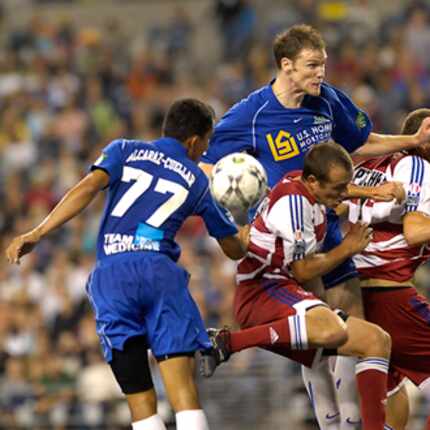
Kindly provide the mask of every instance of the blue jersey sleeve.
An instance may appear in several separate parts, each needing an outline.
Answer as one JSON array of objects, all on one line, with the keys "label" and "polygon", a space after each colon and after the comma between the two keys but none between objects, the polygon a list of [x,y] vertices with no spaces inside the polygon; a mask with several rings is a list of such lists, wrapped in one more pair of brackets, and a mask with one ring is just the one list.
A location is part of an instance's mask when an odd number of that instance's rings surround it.
[{"label": "blue jersey sleeve", "polygon": [[332,108],[334,124],[332,136],[333,140],[343,146],[348,152],[352,153],[366,142],[372,129],[372,124],[367,114],[356,106],[346,94],[339,90],[332,87],[328,89],[328,100]]},{"label": "blue jersey sleeve", "polygon": [[124,151],[123,152],[125,141],[123,140],[119,139],[113,141],[104,148],[101,155],[94,163],[91,167],[91,171],[98,168],[104,170],[109,176],[109,185],[117,180],[121,179],[123,167]]},{"label": "blue jersey sleeve", "polygon": [[211,194],[208,187],[207,187],[196,206],[194,214],[202,217],[208,231],[209,235],[215,238],[220,239],[234,235],[239,232],[230,214],[216,203]]},{"label": "blue jersey sleeve", "polygon": [[215,127],[214,132],[209,143],[209,147],[200,160],[205,163],[214,164],[226,155],[236,152],[251,151],[255,150],[253,140],[253,132],[252,134],[254,111],[253,104],[249,103],[247,98],[235,105],[228,111],[224,115]]}]

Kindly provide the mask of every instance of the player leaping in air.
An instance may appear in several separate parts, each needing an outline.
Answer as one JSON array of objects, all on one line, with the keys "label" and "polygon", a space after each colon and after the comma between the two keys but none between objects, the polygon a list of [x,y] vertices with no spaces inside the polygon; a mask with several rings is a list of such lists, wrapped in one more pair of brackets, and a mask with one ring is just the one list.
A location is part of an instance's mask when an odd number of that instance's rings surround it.
[{"label": "player leaping in air", "polygon": [[10,263],[16,263],[47,235],[80,213],[103,189],[108,188],[106,203],[97,242],[97,261],[87,283],[87,292],[95,313],[97,330],[105,358],[111,367],[116,379],[127,399],[131,414],[133,430],[165,430],[164,424],[157,414],[156,399],[148,363],[148,348],[158,361],[168,397],[176,413],[177,430],[208,430],[208,423],[200,405],[193,375],[194,352],[211,346],[197,307],[188,291],[189,274],[176,263],[181,250],[174,240],[176,233],[189,215],[201,215],[210,235],[216,238],[227,256],[237,259],[244,255],[247,241],[247,229],[239,233],[236,227],[214,202],[208,190],[208,179],[195,163],[206,149],[213,124],[212,109],[195,99],[184,99],[174,103],[166,115],[163,126],[163,138],[149,143],[144,141],[120,139],[109,144],[91,168],[91,172],[68,192],[48,216],[33,230],[14,239],[5,252]]},{"label": "player leaping in air", "polygon": [[[424,120],[417,132],[409,136],[395,136],[383,135],[372,132],[372,125],[366,113],[357,108],[346,94],[324,81],[327,56],[324,42],[319,32],[308,25],[296,25],[276,37],[272,46],[277,67],[276,77],[267,85],[257,90],[231,108],[217,124],[207,152],[202,158],[204,171],[209,172],[212,165],[224,156],[233,152],[246,151],[256,157],[266,169],[269,184],[272,188],[287,172],[303,168],[304,155],[312,147],[331,138],[345,148],[348,152],[368,156],[378,156],[416,147],[430,140],[430,118]],[[363,317],[360,288],[355,267],[351,259],[347,259],[323,277],[328,305],[334,308],[340,308],[352,315]],[[325,382],[329,373],[327,363],[318,369],[306,369],[303,374],[307,386],[310,381],[315,388],[313,400],[315,412],[322,429],[333,428],[333,419],[325,419],[336,416],[337,405],[327,405],[323,390],[327,388]],[[378,188],[349,187],[349,196],[373,197],[389,200],[398,197],[399,188],[394,182]],[[328,251],[339,245],[342,239],[338,219],[333,211],[329,211],[327,234],[323,250]],[[344,370],[339,368],[340,375],[354,373],[355,363],[351,360],[344,360]]]}]

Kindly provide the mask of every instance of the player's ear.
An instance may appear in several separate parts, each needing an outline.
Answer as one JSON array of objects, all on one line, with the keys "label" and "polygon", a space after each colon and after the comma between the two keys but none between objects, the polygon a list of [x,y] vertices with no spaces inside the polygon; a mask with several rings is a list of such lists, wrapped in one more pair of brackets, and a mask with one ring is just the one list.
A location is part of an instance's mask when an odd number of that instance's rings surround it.
[{"label": "player's ear", "polygon": [[190,159],[195,160],[199,158],[198,149],[200,138],[198,135],[194,135],[186,140],[184,144],[187,149],[187,154]]},{"label": "player's ear", "polygon": [[281,68],[285,73],[290,74],[293,69],[293,61],[290,59],[286,57],[283,57],[281,60]]},{"label": "player's ear", "polygon": [[312,174],[310,174],[306,179],[306,181],[309,187],[310,187],[312,191],[314,191],[318,188],[319,184],[319,182],[317,178]]}]

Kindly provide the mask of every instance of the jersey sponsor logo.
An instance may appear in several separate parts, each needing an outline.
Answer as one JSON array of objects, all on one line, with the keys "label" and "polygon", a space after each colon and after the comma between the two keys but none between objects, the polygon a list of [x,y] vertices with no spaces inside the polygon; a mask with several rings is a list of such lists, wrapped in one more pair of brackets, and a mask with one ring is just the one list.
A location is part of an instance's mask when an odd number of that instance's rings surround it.
[{"label": "jersey sponsor logo", "polygon": [[355,185],[362,186],[375,186],[381,184],[385,182],[386,176],[385,178],[385,173],[377,170],[369,169],[363,167],[359,167],[355,172],[353,181]]},{"label": "jersey sponsor logo", "polygon": [[284,130],[280,130],[274,139],[271,133],[266,134],[266,138],[275,161],[280,161],[292,158],[300,154],[300,151],[296,141],[292,135],[288,132]]},{"label": "jersey sponsor logo", "polygon": [[104,236],[104,251],[106,255],[111,255],[125,252],[144,251],[160,251],[160,242],[149,239],[145,239],[141,238],[141,240],[137,242],[135,240],[135,236],[131,235],[106,233]]}]

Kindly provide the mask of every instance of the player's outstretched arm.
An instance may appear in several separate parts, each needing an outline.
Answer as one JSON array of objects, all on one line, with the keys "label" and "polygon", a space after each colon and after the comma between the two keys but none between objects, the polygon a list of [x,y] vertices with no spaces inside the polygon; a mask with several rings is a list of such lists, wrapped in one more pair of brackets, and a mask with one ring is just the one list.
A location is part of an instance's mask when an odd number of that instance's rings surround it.
[{"label": "player's outstretched arm", "polygon": [[430,142],[430,117],[423,120],[419,129],[414,135],[386,135],[374,133],[370,133],[366,143],[355,151],[353,155],[363,157],[376,157],[414,148],[423,144]]},{"label": "player's outstretched arm", "polygon": [[95,197],[99,191],[108,185],[109,179],[109,175],[104,171],[99,168],[90,173],[69,191],[65,195],[57,205],[39,225],[29,232],[14,238],[6,250],[6,256],[9,262],[18,264],[21,257],[31,251],[43,237],[80,213]]},{"label": "player's outstretched arm", "polygon": [[430,216],[422,212],[409,212],[404,216],[403,221],[403,231],[405,239],[409,246],[418,246],[430,242]]},{"label": "player's outstretched arm", "polygon": [[405,198],[405,193],[402,182],[391,181],[378,186],[372,187],[368,187],[360,186],[353,184],[348,184],[348,198],[367,198],[382,202],[388,202],[394,200],[400,204]]}]

